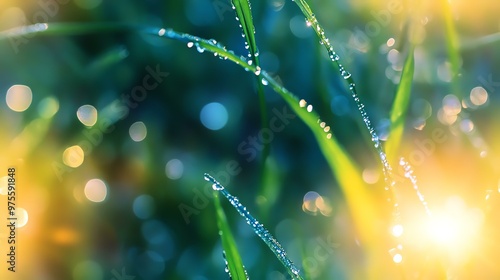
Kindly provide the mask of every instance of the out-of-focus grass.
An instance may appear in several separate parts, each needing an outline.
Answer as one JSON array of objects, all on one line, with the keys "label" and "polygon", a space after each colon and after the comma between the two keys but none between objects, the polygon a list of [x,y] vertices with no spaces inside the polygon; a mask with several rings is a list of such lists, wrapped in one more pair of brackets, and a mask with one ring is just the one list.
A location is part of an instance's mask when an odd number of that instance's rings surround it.
[{"label": "out-of-focus grass", "polygon": [[410,102],[414,71],[414,47],[410,46],[402,71],[400,80],[392,107],[391,111],[390,120],[391,121],[390,130],[386,147],[387,154],[389,158],[389,162],[393,163],[397,158],[404,131],[407,113]]}]

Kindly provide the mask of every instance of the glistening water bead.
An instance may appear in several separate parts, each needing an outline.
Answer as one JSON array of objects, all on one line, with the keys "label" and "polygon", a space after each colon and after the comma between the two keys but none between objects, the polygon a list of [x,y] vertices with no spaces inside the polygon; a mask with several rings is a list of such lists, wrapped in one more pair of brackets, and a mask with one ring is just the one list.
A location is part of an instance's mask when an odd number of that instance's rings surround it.
[{"label": "glistening water bead", "polygon": [[246,208],[240,203],[238,198],[232,195],[214,178],[210,174],[204,173],[204,179],[212,183],[212,188],[216,191],[218,191],[224,195],[233,206],[246,221],[246,223],[252,227],[254,231],[266,244],[287,269],[292,279],[303,280],[303,278],[299,275],[300,271],[287,256],[286,252],[282,246],[269,232],[261,223],[252,216]]}]

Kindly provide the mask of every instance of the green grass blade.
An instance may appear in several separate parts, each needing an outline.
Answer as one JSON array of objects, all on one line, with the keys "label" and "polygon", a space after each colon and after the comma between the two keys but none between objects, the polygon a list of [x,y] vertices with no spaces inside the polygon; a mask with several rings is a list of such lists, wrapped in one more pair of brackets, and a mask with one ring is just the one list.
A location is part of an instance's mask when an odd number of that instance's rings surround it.
[{"label": "green grass blade", "polygon": [[[253,19],[249,0],[230,0],[233,6],[236,14],[236,17],[240,24],[245,39],[245,43],[249,50],[249,56],[252,60],[254,65],[260,68],[259,52],[258,49],[255,36],[255,27],[253,23]],[[268,129],[269,127],[266,102],[265,98],[263,85],[260,83],[259,76],[256,77],[257,85],[257,90],[259,102],[261,118],[261,129]],[[260,185],[264,184],[265,177],[268,176],[266,166],[266,161],[270,153],[270,143],[265,142],[263,147],[260,168],[260,178],[261,180]]]},{"label": "green grass blade", "polygon": [[411,94],[411,90],[414,72],[414,48],[412,44],[406,59],[401,75],[400,82],[397,89],[391,112],[390,119],[391,123],[389,135],[386,145],[386,149],[389,160],[391,163],[396,159],[398,150],[403,136],[406,116],[408,110]]},{"label": "green grass blade", "polygon": [[221,238],[222,246],[225,253],[227,264],[231,278],[237,280],[243,279],[247,279],[247,275],[239,252],[224,211],[222,207],[217,193],[214,193],[214,202],[216,213],[217,224],[219,229],[219,233]]},{"label": "green grass blade", "polygon": [[248,46],[250,55],[253,59],[258,57],[258,51],[255,36],[255,29],[252,16],[250,4],[248,0],[231,0],[237,16],[237,20],[239,20],[243,33],[245,37],[246,43]]},{"label": "green grass blade", "polygon": [[209,174],[205,173],[203,178],[213,184],[213,189],[224,195],[227,199],[238,212],[241,216],[245,218],[247,224],[251,226],[255,234],[260,237],[269,248],[275,255],[278,259],[285,267],[292,278],[293,279],[302,280],[299,270],[288,257],[285,251],[282,246],[261,223],[253,217],[247,209],[240,203],[238,198],[232,195],[215,179]]}]

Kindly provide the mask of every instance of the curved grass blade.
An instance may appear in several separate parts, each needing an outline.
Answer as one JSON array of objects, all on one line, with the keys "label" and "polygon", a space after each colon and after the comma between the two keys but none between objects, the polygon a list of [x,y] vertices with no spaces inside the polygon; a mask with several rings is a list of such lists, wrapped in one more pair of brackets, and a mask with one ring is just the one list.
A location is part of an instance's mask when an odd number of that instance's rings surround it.
[{"label": "curved grass blade", "polygon": [[396,157],[400,145],[404,130],[406,115],[407,113],[411,95],[411,90],[414,72],[414,46],[411,44],[401,75],[400,82],[398,86],[394,102],[392,108],[390,118],[391,123],[389,135],[386,145],[386,151],[388,156],[389,162],[392,162]]},{"label": "curved grass blade", "polygon": [[[237,55],[232,51],[228,51],[225,46],[213,40],[204,39],[188,34],[175,32],[174,30],[154,27],[105,24],[59,24],[51,23],[42,31],[37,31],[27,28],[22,29],[14,36],[22,36],[27,31],[43,35],[73,35],[72,31],[89,33],[96,32],[125,31],[132,31],[150,35],[163,37],[183,42],[189,47],[195,47],[198,52],[207,51],[213,53],[221,59],[229,60],[260,77],[262,85],[268,85],[283,98],[293,111],[311,130],[318,143],[322,153],[326,158],[331,170],[345,194],[347,202],[351,210],[361,243],[367,244],[376,244],[377,238],[372,232],[377,232],[378,226],[377,221],[380,216],[379,210],[370,196],[361,178],[361,174],[354,162],[341,146],[335,137],[330,131],[330,127],[320,120],[312,105],[307,105],[306,100],[300,100],[265,71],[248,62],[246,58]],[[3,39],[10,38],[4,35]]]},{"label": "curved grass blade", "polygon": [[231,279],[237,280],[244,279],[248,279],[241,257],[238,250],[228,222],[226,216],[222,207],[217,193],[214,193],[214,202],[216,213],[217,223],[224,253],[224,257],[226,261],[227,269]]},{"label": "curved grass blade", "polygon": [[249,212],[239,201],[237,197],[233,196],[216,180],[209,174],[205,173],[203,178],[213,184],[213,189],[224,195],[241,216],[244,217],[248,225],[252,227],[254,231],[264,242],[271,250],[285,267],[292,278],[300,280],[304,279],[299,275],[300,271],[287,256],[286,252],[281,245],[258,220],[255,219]]}]

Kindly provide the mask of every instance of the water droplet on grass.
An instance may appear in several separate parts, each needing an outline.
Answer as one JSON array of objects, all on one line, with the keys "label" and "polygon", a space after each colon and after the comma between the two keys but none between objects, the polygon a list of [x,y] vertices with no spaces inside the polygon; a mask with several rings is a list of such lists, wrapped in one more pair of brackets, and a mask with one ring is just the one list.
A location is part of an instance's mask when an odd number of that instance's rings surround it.
[{"label": "water droplet on grass", "polygon": [[255,75],[258,75],[256,76],[260,75],[261,71],[261,68],[258,66],[257,66],[255,71]]},{"label": "water droplet on grass", "polygon": [[206,50],[198,44],[196,44],[197,51],[200,53],[202,53]]}]

